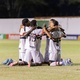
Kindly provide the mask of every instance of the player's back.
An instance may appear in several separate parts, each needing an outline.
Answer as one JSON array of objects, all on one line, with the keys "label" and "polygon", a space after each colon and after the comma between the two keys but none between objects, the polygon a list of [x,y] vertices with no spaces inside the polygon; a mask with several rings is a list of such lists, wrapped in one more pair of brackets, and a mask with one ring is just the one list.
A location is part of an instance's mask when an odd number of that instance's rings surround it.
[{"label": "player's back", "polygon": [[40,35],[42,34],[42,29],[40,27],[39,29],[37,28],[33,31],[32,32],[33,34]]},{"label": "player's back", "polygon": [[33,31],[32,32],[30,35],[30,47],[35,48],[38,52],[40,50],[41,42],[41,37],[42,39],[41,33],[42,35],[42,29],[37,29],[37,28]]}]

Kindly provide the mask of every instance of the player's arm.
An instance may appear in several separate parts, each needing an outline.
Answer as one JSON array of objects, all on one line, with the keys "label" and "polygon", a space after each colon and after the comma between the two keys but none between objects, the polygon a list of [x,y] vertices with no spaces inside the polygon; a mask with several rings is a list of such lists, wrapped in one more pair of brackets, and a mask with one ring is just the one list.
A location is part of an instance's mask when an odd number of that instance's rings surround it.
[{"label": "player's arm", "polygon": [[50,27],[46,30],[51,31],[53,29]]},{"label": "player's arm", "polygon": [[21,31],[21,28],[25,27],[22,25],[20,25],[19,32]]},{"label": "player's arm", "polygon": [[62,37],[66,37],[66,34],[64,29],[60,27],[60,31],[61,30],[63,34],[62,33]]},{"label": "player's arm", "polygon": [[29,35],[32,31],[36,29],[36,27],[32,27],[31,30],[27,31],[29,32],[24,33],[25,38],[26,37],[29,36]]},{"label": "player's arm", "polygon": [[46,27],[46,25],[44,25],[43,28],[44,32],[46,33],[49,38],[52,38],[51,34],[49,32]]},{"label": "player's arm", "polygon": [[24,27],[25,26],[21,25],[20,26],[19,32],[21,37],[25,36],[22,34],[26,33],[24,31]]}]

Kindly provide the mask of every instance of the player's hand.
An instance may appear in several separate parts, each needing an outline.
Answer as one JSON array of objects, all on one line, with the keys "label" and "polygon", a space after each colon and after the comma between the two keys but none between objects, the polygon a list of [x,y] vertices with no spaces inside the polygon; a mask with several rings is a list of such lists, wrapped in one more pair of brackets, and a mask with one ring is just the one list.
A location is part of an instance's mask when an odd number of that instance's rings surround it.
[{"label": "player's hand", "polygon": [[46,29],[46,24],[43,24],[43,29],[45,27]]},{"label": "player's hand", "polygon": [[23,35],[24,38],[25,36],[28,37],[27,32],[24,32]]},{"label": "player's hand", "polygon": [[46,29],[47,31],[46,24],[43,24],[43,28],[44,32]]}]

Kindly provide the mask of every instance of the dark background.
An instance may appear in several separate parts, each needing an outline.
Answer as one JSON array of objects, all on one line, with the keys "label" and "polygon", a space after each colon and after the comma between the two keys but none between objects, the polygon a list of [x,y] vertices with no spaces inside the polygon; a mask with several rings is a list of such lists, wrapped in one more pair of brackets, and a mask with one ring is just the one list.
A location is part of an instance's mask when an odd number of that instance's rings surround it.
[{"label": "dark background", "polygon": [[0,18],[24,18],[26,17],[30,18],[35,17],[45,17],[48,16],[46,17],[56,16],[54,17],[59,16],[57,17],[62,16],[80,16],[80,0],[0,0]]}]

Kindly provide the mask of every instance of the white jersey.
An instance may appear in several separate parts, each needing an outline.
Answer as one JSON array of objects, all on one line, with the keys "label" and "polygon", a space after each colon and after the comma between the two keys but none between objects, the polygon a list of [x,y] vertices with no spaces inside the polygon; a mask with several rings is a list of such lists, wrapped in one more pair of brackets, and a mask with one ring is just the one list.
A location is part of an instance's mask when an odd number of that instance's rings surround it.
[{"label": "white jersey", "polygon": [[[36,29],[33,31],[32,32],[30,35],[29,42],[29,49],[31,49],[38,50],[40,47],[41,40],[39,39],[41,39],[42,29]],[[39,44],[37,44],[38,42]],[[40,40],[40,43],[39,42]]]},{"label": "white jersey", "polygon": [[[33,62],[36,63],[41,63],[42,62],[40,56],[40,50],[39,51],[40,48],[40,45],[36,44],[38,43],[38,40],[36,36],[39,35],[43,34],[42,33],[42,28],[41,30],[39,29],[34,29],[36,30],[32,31],[29,37],[29,46],[27,50],[26,51],[26,55],[24,59],[24,61],[28,62],[32,60],[30,59],[33,59]],[[38,50],[37,48],[38,48],[39,48]],[[40,39],[40,41],[41,41],[41,40]]]}]

